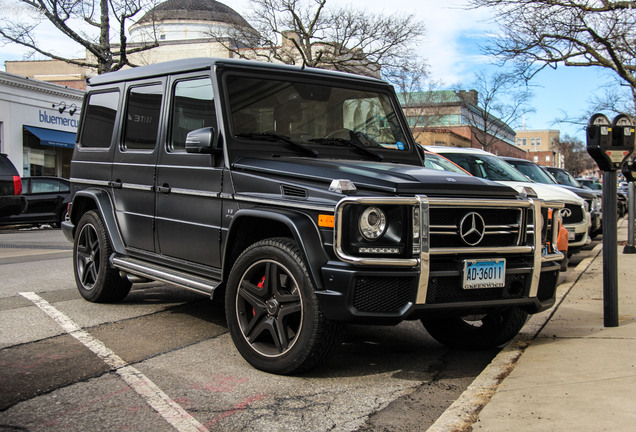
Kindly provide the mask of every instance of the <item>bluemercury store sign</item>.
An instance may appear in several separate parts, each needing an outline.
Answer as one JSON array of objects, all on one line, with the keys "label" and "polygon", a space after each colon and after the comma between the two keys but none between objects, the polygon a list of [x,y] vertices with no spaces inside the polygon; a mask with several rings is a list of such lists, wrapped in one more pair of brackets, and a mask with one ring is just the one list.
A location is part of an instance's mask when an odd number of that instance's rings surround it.
[{"label": "bluemercury store sign", "polygon": [[79,122],[79,118],[71,118],[54,115],[50,114],[43,110],[39,110],[39,123],[43,124],[58,125],[70,127],[77,129]]}]

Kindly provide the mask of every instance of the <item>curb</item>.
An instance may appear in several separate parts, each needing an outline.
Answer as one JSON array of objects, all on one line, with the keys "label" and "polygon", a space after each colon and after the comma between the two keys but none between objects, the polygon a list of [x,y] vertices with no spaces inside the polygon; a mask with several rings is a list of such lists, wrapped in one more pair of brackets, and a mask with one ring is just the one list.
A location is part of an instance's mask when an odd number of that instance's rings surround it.
[{"label": "curb", "polygon": [[477,420],[480,412],[488,404],[502,382],[514,369],[519,359],[525,350],[539,334],[556,312],[571,290],[591,264],[598,256],[602,248],[602,243],[598,243],[592,251],[592,255],[582,260],[572,271],[573,277],[571,281],[563,283],[557,287],[557,293],[554,307],[543,313],[532,315],[520,332],[492,361],[475,379],[451,406],[428,428],[426,432],[467,432],[472,430],[472,426]]}]

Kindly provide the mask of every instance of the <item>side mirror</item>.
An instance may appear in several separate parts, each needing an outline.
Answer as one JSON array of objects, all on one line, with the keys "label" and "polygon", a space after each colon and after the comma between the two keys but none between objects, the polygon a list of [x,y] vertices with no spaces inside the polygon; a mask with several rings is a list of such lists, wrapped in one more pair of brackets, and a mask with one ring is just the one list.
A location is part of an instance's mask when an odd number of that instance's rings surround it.
[{"label": "side mirror", "polygon": [[186,137],[185,146],[186,152],[191,153],[199,153],[210,154],[214,152],[215,137],[216,133],[214,128],[208,127],[206,128],[197,129],[188,133]]}]

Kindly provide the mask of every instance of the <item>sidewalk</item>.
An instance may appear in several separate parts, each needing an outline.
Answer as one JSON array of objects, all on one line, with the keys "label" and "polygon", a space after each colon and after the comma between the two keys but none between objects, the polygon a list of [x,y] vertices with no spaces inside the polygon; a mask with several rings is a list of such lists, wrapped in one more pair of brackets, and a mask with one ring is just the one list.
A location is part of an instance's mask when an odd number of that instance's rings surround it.
[{"label": "sidewalk", "polygon": [[[547,314],[534,315],[519,336],[509,344],[467,390],[428,431],[480,431],[489,432],[530,431],[636,431],[636,254],[623,254],[623,245],[618,246],[619,328],[604,327],[602,249],[600,244],[594,251],[599,253],[585,259],[574,271],[581,274],[574,281],[560,286],[556,306]],[[619,241],[627,239],[627,219],[619,221],[618,236]]]}]

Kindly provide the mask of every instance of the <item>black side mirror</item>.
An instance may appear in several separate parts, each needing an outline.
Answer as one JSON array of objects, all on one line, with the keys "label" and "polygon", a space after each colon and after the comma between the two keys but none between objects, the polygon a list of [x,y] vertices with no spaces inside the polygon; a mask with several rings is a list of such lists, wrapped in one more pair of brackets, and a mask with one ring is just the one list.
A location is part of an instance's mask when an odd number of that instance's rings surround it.
[{"label": "black side mirror", "polygon": [[192,131],[187,134],[185,144],[186,153],[200,153],[209,154],[213,153],[215,149],[216,133],[213,127],[207,127],[205,128],[197,129]]}]

